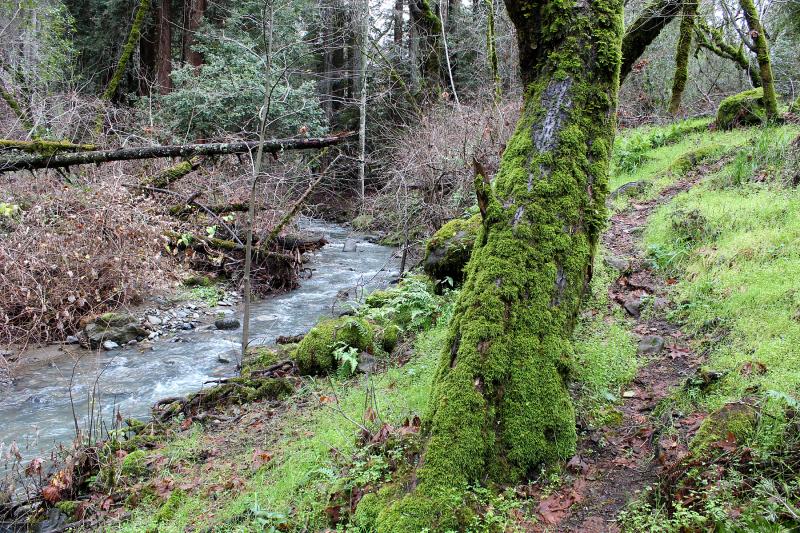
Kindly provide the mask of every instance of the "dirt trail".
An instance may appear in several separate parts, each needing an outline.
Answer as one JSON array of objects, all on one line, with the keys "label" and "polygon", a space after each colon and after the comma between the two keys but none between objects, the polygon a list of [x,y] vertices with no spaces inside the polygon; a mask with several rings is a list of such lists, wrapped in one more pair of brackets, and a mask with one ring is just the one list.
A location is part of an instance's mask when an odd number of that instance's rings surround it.
[{"label": "dirt trail", "polygon": [[[662,466],[672,464],[687,452],[687,443],[704,416],[696,412],[682,419],[669,419],[673,415],[668,412],[657,421],[652,413],[658,403],[695,373],[701,358],[693,352],[688,339],[677,326],[667,321],[665,315],[669,305],[666,292],[668,282],[653,272],[643,255],[641,237],[648,218],[654,209],[696,184],[705,175],[722,166],[718,163],[690,173],[663,191],[653,200],[638,202],[633,198],[629,206],[611,217],[609,230],[604,234],[603,243],[610,257],[624,271],[609,289],[609,296],[636,320],[633,332],[640,338],[640,356],[646,363],[623,393],[623,404],[619,408],[623,416],[620,424],[585,431],[578,443],[578,453],[567,465],[574,476],[570,482],[539,504],[538,512],[541,523],[531,530],[596,533],[620,531],[615,519],[618,512],[643,489],[657,480]],[[639,317],[643,296],[652,302],[653,311]],[[676,430],[670,435],[661,435],[660,428],[672,425]]]}]

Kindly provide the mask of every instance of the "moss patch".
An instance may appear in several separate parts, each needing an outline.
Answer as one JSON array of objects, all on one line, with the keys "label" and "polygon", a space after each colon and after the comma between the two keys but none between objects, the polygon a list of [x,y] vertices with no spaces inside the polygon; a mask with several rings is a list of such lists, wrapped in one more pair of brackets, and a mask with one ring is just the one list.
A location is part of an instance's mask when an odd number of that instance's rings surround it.
[{"label": "moss patch", "polygon": [[736,127],[756,125],[763,123],[766,119],[766,113],[764,103],[764,96],[763,89],[759,87],[726,98],[720,103],[717,114],[716,122],[716,126],[721,129],[730,129]]},{"label": "moss patch", "polygon": [[346,316],[342,318],[323,320],[310,330],[299,344],[295,356],[300,372],[306,375],[327,374],[337,369],[338,364],[334,353],[340,342],[345,346],[355,348],[361,351],[374,352],[373,343],[374,335],[372,326],[363,318]]}]

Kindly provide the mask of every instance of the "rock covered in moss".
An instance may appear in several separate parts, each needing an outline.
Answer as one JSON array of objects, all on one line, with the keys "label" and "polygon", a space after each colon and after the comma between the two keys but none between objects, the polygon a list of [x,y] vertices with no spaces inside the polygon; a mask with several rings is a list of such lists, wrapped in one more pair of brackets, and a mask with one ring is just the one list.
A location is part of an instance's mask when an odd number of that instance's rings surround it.
[{"label": "rock covered in moss", "polygon": [[721,129],[730,129],[736,127],[756,125],[760,124],[765,121],[766,115],[762,88],[755,88],[726,98],[720,103],[717,114],[716,122],[716,126]]},{"label": "rock covered in moss", "polygon": [[454,219],[443,226],[432,236],[427,245],[423,265],[425,272],[435,280],[442,280],[449,277],[457,284],[464,280],[464,268],[470,257],[480,224],[480,215],[475,215],[468,219]]},{"label": "rock covered in moss", "polygon": [[334,353],[338,345],[355,348],[360,351],[373,352],[374,333],[371,325],[364,318],[346,316],[335,319],[323,320],[310,330],[299,344],[295,353],[295,359],[301,374],[326,374],[335,370],[339,366]]},{"label": "rock covered in moss", "polygon": [[147,474],[147,462],[146,464],[147,455],[144,450],[135,450],[124,457],[121,464],[120,473],[123,478],[137,478],[142,477]]},{"label": "rock covered in moss", "polygon": [[691,442],[690,446],[693,451],[700,453],[706,451],[716,442],[729,440],[731,436],[740,444],[745,442],[752,434],[755,429],[758,413],[755,407],[744,402],[728,403],[711,414],[704,420]]},{"label": "rock covered in moss", "polygon": [[381,346],[386,352],[391,353],[397,345],[402,335],[402,329],[397,324],[391,323],[384,327],[380,335]]}]

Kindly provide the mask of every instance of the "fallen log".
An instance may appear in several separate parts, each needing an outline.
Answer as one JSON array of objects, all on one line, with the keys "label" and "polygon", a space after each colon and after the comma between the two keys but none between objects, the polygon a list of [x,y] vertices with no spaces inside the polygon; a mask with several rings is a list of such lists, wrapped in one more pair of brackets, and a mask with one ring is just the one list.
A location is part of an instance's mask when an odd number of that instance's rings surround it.
[{"label": "fallen log", "polygon": [[96,145],[88,144],[74,144],[66,140],[60,141],[34,140],[30,141],[9,139],[0,139],[0,151],[10,149],[42,155],[52,155],[59,152],[67,152],[96,150]]},{"label": "fallen log", "polygon": [[[196,156],[206,156],[246,153],[258,148],[259,141],[242,141],[238,142],[156,146],[114,149],[50,155],[25,155],[0,157],[0,173],[12,171],[48,168],[62,168],[77,165],[118,161],[178,157],[188,158]],[[352,132],[342,134],[315,138],[275,139],[264,141],[264,150],[275,155],[282,151],[325,148],[342,142],[353,136]]]},{"label": "fallen log", "polygon": [[195,156],[190,159],[180,162],[161,171],[157,174],[141,181],[140,185],[144,187],[165,188],[199,168],[203,160],[203,157]]},{"label": "fallen log", "polygon": [[[228,213],[239,212],[247,212],[249,209],[249,203],[234,202],[229,204],[209,205],[205,206],[205,210],[209,211],[216,215],[220,215]],[[185,218],[198,211],[199,207],[193,203],[189,204],[183,203],[185,204],[176,205],[170,208],[169,211],[170,215],[179,218]]]}]

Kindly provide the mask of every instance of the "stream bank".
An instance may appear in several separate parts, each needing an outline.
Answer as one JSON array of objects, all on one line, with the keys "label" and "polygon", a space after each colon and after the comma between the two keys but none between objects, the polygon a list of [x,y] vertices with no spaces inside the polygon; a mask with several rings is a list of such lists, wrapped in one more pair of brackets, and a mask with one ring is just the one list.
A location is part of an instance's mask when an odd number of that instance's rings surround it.
[{"label": "stream bank", "polygon": [[[117,410],[124,417],[148,417],[153,404],[160,398],[183,395],[201,389],[206,381],[227,377],[236,373],[241,328],[231,330],[179,331],[171,338],[148,346],[136,345],[109,351],[90,351],[77,348],[63,352],[60,357],[26,369],[16,376],[13,384],[0,392],[0,449],[5,456],[13,445],[25,462],[48,453],[56,445],[68,442],[74,437],[76,420],[80,427],[88,427],[93,405],[99,406],[103,420],[111,420]],[[271,344],[278,335],[296,335],[305,332],[323,316],[340,312],[347,302],[358,297],[363,291],[384,285],[397,276],[397,263],[393,249],[370,242],[366,235],[355,234],[343,226],[305,219],[300,223],[302,231],[323,234],[329,243],[311,257],[307,277],[298,289],[254,303],[251,318],[251,344]]]}]

